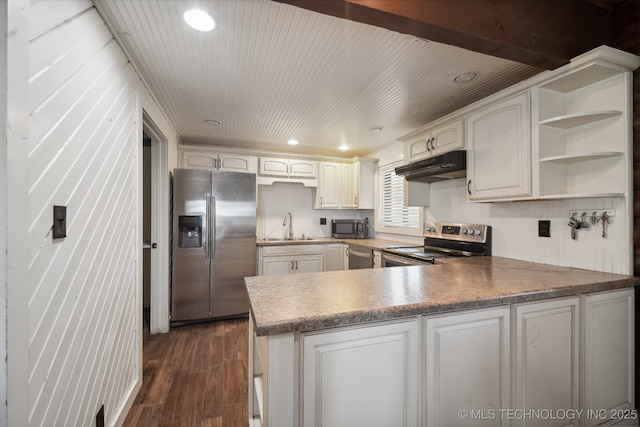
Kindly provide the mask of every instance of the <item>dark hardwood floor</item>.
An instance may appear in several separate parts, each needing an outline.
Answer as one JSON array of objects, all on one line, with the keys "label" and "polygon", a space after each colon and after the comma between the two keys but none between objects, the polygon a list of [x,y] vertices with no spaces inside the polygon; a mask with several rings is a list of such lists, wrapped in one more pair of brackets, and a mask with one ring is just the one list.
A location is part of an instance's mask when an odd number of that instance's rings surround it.
[{"label": "dark hardwood floor", "polygon": [[247,392],[248,319],[234,319],[172,328],[168,334],[149,335],[145,324],[143,360],[143,385],[125,421],[124,426],[227,427],[244,427],[248,425]]}]

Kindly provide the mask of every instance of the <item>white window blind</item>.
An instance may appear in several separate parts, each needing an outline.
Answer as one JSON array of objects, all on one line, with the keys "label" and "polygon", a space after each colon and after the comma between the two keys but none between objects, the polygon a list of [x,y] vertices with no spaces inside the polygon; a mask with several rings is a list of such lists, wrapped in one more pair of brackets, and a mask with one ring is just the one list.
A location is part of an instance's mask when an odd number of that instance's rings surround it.
[{"label": "white window blind", "polygon": [[381,206],[379,220],[379,224],[386,227],[418,228],[420,219],[420,207],[404,207],[404,178],[395,174],[394,168],[380,169],[381,185],[380,193],[381,195]]}]

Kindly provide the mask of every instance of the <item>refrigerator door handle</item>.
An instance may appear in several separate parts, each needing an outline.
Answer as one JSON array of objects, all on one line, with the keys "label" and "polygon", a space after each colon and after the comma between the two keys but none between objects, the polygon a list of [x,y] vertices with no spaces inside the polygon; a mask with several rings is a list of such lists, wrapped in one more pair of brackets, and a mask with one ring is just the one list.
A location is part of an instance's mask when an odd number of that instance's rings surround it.
[{"label": "refrigerator door handle", "polygon": [[217,214],[216,201],[216,197],[211,195],[210,200],[210,209],[211,227],[209,232],[210,240],[210,245],[211,259],[215,259],[216,255],[216,218]]},{"label": "refrigerator door handle", "polygon": [[202,233],[205,239],[204,250],[204,258],[209,260],[209,230],[210,226],[209,221],[210,213],[209,200],[209,196],[206,196],[205,201],[205,206],[204,225],[206,229],[204,233]]}]

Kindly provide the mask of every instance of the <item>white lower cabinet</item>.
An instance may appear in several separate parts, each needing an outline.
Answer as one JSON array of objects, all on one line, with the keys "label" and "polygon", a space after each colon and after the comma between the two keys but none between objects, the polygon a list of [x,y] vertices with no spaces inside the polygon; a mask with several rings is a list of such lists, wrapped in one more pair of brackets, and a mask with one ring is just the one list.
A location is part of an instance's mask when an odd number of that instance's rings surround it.
[{"label": "white lower cabinet", "polygon": [[619,425],[638,425],[634,404],[635,373],[634,290],[626,289],[536,302],[434,315],[305,333],[292,333],[259,338],[250,333],[249,412],[253,420],[262,420],[262,426],[294,427],[391,426],[581,426],[612,425],[626,417]]},{"label": "white lower cabinet", "polygon": [[424,320],[424,353],[425,357],[424,390],[424,412],[426,427],[467,425],[480,426],[492,426],[509,425],[509,421],[500,417],[499,408],[510,408],[510,326],[510,310],[507,306],[493,309],[478,310],[435,317],[429,317]]},{"label": "white lower cabinet", "polygon": [[419,425],[419,345],[418,322],[415,318],[409,321],[312,334],[305,334],[302,339],[303,355],[302,379],[303,387],[302,417],[304,427],[347,427],[356,426],[379,427],[399,426],[410,427]]},{"label": "white lower cabinet", "polygon": [[[584,315],[582,324],[583,330],[583,352],[584,358],[582,406],[591,416],[585,418],[585,426],[607,425],[612,422],[611,418],[624,419],[626,412],[634,409],[635,360],[634,311],[634,294],[632,289],[619,291],[598,293],[583,296]],[[635,420],[628,419],[626,425],[633,420],[637,426],[638,421],[637,416]]]},{"label": "white lower cabinet", "polygon": [[264,257],[262,261],[262,271],[261,275],[291,274],[296,273],[319,272],[324,271],[324,255],[297,255],[293,256]]},{"label": "white lower cabinet", "polygon": [[344,269],[344,264],[343,245],[344,244],[340,243],[335,244],[325,244],[325,267],[324,271],[336,271]]},{"label": "white lower cabinet", "polygon": [[[521,417],[515,420],[514,426],[557,426],[561,427],[578,426],[580,421],[578,417],[564,417],[565,410],[574,415],[579,408],[579,297],[572,298],[518,305],[514,307],[515,318],[514,322],[515,332],[514,354],[515,368],[514,393],[515,399],[514,408],[525,411],[533,410],[546,411],[557,416],[538,419],[531,417]],[[539,412],[543,415],[548,412]]]},{"label": "white lower cabinet", "polygon": [[316,272],[320,272],[324,271],[325,260],[324,245],[320,244],[314,244],[312,245],[289,245],[266,247],[262,247],[259,253],[259,275],[272,275]]}]

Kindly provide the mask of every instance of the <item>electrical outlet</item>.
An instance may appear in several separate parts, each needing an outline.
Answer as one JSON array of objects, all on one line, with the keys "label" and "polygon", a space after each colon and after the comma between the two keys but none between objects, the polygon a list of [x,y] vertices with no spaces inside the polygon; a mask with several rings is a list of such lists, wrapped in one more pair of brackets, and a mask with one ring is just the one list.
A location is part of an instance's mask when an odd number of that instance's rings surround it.
[{"label": "electrical outlet", "polygon": [[550,237],[550,220],[539,220],[538,223],[538,236],[541,237]]},{"label": "electrical outlet", "polygon": [[320,218],[320,225],[326,225],[326,218]]},{"label": "electrical outlet", "polygon": [[96,416],[96,427],[105,427],[105,422],[104,405],[102,405],[98,412]]}]

